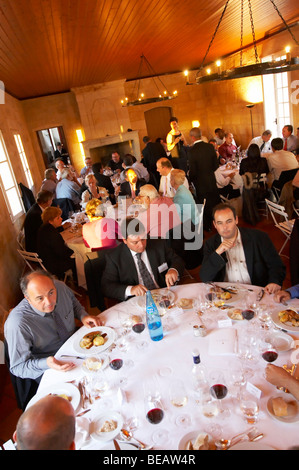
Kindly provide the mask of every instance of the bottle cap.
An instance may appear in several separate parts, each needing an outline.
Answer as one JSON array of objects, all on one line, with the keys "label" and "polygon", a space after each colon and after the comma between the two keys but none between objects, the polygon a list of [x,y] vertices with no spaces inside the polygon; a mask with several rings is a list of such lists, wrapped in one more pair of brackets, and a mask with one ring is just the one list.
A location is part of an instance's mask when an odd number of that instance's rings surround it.
[{"label": "bottle cap", "polygon": [[201,362],[200,359],[200,355],[198,350],[193,350],[192,354],[193,356],[193,360],[194,364],[199,364]]}]

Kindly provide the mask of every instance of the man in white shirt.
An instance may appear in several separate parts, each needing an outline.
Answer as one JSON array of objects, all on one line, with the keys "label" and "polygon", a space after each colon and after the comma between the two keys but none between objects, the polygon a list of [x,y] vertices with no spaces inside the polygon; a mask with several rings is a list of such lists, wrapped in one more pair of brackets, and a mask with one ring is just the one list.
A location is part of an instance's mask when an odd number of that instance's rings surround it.
[{"label": "man in white shirt", "polygon": [[283,150],[283,140],[280,138],[274,138],[271,143],[272,147],[273,153],[268,156],[267,159],[269,168],[274,180],[278,180],[280,176],[281,172],[293,169],[298,168],[299,166],[296,156],[290,151]]},{"label": "man in white shirt", "polygon": [[265,154],[272,153],[271,141],[272,133],[270,130],[265,130],[262,134],[261,136],[256,137],[251,140],[248,146],[248,147],[252,144],[256,144],[259,146],[260,150],[262,156],[266,156],[262,154]]},{"label": "man in white shirt", "polygon": [[[175,194],[175,190],[171,185],[170,181],[171,171],[173,170],[173,166],[168,158],[160,158],[157,162],[156,164],[158,173],[161,175],[159,190],[159,192],[161,195],[173,198]],[[186,176],[183,184],[189,191],[189,184],[187,179]]]}]

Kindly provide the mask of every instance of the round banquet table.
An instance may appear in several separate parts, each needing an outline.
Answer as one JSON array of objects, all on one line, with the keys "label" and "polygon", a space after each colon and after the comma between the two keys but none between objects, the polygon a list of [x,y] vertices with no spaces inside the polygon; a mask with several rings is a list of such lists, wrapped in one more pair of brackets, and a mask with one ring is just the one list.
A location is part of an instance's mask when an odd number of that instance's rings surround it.
[{"label": "round banquet table", "polygon": [[[116,354],[126,362],[131,361],[132,366],[115,371],[108,366],[103,370],[111,387],[102,397],[87,405],[88,413],[77,419],[76,445],[78,449],[114,449],[112,441],[98,441],[89,436],[87,430],[95,418],[102,413],[118,412],[122,416],[125,427],[130,418],[137,417],[139,425],[134,432],[135,437],[159,450],[176,450],[181,448],[181,441],[190,433],[208,432],[213,437],[213,430],[222,430],[222,437],[230,438],[236,434],[247,430],[252,426],[246,423],[241,413],[237,397],[237,390],[231,383],[231,372],[240,362],[237,349],[232,347],[222,348],[223,340],[233,333],[237,334],[236,338],[249,329],[252,321],[259,325],[259,319],[238,321],[230,320],[226,309],[210,308],[201,316],[197,315],[198,305],[195,301],[193,308],[183,310],[177,306],[181,298],[197,299],[201,296],[205,296],[207,284],[174,285],[171,290],[175,297],[175,306],[168,309],[162,320],[164,331],[164,338],[156,343],[150,339],[147,327],[140,335],[130,330],[126,337],[130,348],[125,352],[120,350],[116,339],[116,348],[102,352],[103,357],[110,354]],[[247,380],[254,390],[260,392],[259,404],[260,410],[256,426],[264,435],[263,439],[252,444],[253,451],[255,443],[260,448],[284,450],[299,444],[299,411],[294,422],[283,422],[272,416],[267,409],[267,402],[272,396],[282,395],[294,398],[289,394],[278,391],[276,387],[267,382],[263,375],[267,363],[261,358],[261,354],[258,350],[255,359],[245,361],[244,369],[252,371]],[[191,372],[193,364],[192,353],[197,348],[208,375],[214,369],[221,369],[225,374],[228,386],[228,394],[222,401],[224,407],[230,409],[230,417],[224,418],[220,415],[208,418],[203,415],[196,394],[193,390]],[[87,375],[82,366],[82,359],[61,357],[67,355],[84,357],[84,350],[78,355],[77,343],[87,331],[83,326],[70,338],[56,354],[57,358],[74,361],[77,365],[73,370],[65,373],[49,369],[44,374],[36,396],[41,396],[52,387],[55,393],[55,386],[64,382],[78,381]],[[120,313],[139,315],[145,313],[145,297],[134,297],[102,312],[101,317],[104,326],[113,328],[117,339],[123,331],[120,321]],[[143,385],[154,377],[161,393],[164,418],[160,423],[155,425],[148,422],[145,416]],[[170,387],[174,379],[182,379],[187,391],[188,401],[186,406],[179,408],[172,406],[169,396]],[[235,307],[242,307],[253,293],[260,293],[261,287],[236,284],[238,292],[225,302]],[[288,307],[274,303],[273,296],[265,294],[260,303],[266,305],[271,315]],[[290,348],[279,352],[275,365],[282,366],[286,364],[290,366],[290,357],[294,346],[293,342]],[[203,337],[194,335],[193,326],[202,322],[206,326],[207,334]],[[287,334],[294,340],[299,339],[299,332],[287,330]],[[294,298],[288,304],[298,310],[299,300]],[[223,287],[234,284],[217,283]],[[124,382],[118,380],[123,376],[127,377]],[[75,412],[83,411],[80,406]],[[216,346],[220,337],[220,347]],[[274,331],[281,334],[280,329]]]}]

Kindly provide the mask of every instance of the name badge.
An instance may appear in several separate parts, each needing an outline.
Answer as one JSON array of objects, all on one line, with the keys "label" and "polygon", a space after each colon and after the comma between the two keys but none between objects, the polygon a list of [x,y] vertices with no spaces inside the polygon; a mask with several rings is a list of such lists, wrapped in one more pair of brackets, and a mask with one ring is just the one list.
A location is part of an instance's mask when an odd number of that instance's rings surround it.
[{"label": "name badge", "polygon": [[161,273],[168,269],[168,266],[166,262],[164,263],[158,267],[159,274],[160,273]]}]

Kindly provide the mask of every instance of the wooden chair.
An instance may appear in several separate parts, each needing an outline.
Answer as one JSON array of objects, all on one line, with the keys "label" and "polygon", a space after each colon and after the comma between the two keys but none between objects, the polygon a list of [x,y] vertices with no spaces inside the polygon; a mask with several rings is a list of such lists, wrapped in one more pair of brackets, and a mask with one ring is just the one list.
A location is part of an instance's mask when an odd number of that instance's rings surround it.
[{"label": "wooden chair", "polygon": [[286,237],[286,239],[281,248],[279,254],[280,256],[282,252],[287,243],[290,239],[295,219],[290,220],[284,206],[274,203],[270,200],[266,199],[267,206],[275,225]]}]

